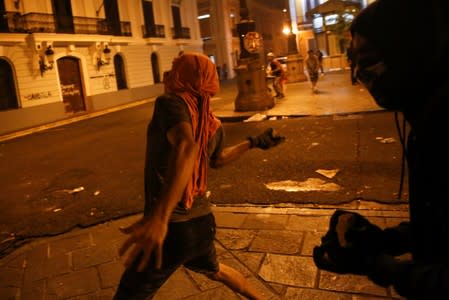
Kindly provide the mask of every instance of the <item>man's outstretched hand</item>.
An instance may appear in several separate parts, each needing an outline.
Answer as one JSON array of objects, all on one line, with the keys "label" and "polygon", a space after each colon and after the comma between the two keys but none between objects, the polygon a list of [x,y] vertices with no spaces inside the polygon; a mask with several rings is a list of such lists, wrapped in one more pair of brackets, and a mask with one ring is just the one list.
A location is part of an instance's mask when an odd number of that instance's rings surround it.
[{"label": "man's outstretched hand", "polygon": [[137,269],[139,272],[143,271],[148,264],[153,254],[155,258],[155,268],[160,268],[162,264],[162,253],[163,245],[167,232],[167,224],[157,217],[152,216],[150,217],[143,218],[129,226],[124,228],[120,228],[120,231],[131,236],[124,242],[119,251],[119,255],[123,256],[131,246],[132,248],[125,262],[125,267],[129,267],[133,265],[137,257],[141,256]]},{"label": "man's outstretched hand", "polygon": [[285,137],[280,135],[275,132],[273,128],[268,128],[262,133],[256,136],[249,136],[248,139],[250,142],[250,147],[252,148],[256,147],[265,150],[277,145],[285,140]]}]

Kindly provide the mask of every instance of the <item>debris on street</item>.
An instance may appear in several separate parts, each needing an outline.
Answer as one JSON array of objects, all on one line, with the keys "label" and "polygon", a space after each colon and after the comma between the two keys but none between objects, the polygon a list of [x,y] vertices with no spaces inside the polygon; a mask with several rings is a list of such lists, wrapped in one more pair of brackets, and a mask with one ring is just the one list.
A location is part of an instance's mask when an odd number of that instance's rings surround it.
[{"label": "debris on street", "polygon": [[392,137],[385,138],[381,137],[376,137],[376,140],[378,140],[382,143],[388,144],[390,143],[394,143],[397,141]]},{"label": "debris on street", "polygon": [[319,174],[331,179],[331,178],[335,177],[335,176],[339,171],[339,169],[332,169],[328,170],[324,169],[319,169],[314,172],[317,172]]},{"label": "debris on street", "polygon": [[309,178],[305,181],[299,182],[300,181],[284,180],[286,181],[273,182],[265,184],[268,189],[275,190],[283,190],[289,192],[299,192],[322,191],[327,191],[332,192],[340,190],[342,188],[338,184],[330,183],[318,178]]},{"label": "debris on street", "polygon": [[267,115],[263,114],[257,113],[248,118],[243,121],[244,122],[253,122],[262,121],[266,119],[267,119]]}]

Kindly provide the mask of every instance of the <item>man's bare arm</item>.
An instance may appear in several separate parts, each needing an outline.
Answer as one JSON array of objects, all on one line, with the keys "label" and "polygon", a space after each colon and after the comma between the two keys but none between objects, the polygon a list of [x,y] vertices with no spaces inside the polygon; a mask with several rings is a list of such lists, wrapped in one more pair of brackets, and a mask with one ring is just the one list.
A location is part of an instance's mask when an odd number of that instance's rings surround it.
[{"label": "man's bare arm", "polygon": [[138,266],[138,271],[142,271],[148,263],[153,253],[156,258],[156,268],[160,268],[162,261],[162,255],[163,243],[166,237],[169,218],[172,212],[180,200],[187,185],[188,181],[192,175],[195,161],[198,150],[198,146],[193,139],[192,128],[190,124],[186,122],[182,122],[168,130],[167,137],[172,147],[167,173],[161,194],[152,210],[150,215],[123,229],[121,231],[131,236],[125,241],[120,249],[119,254],[122,255],[127,252],[130,247],[133,247],[126,260],[125,265],[127,268],[133,263],[138,255],[143,251],[143,254]]},{"label": "man's bare arm", "polygon": [[247,140],[238,144],[224,148],[223,150],[217,158],[213,161],[211,161],[211,167],[215,168],[219,168],[224,166],[234,161],[240,157],[246,152],[250,149],[250,142],[251,141]]}]

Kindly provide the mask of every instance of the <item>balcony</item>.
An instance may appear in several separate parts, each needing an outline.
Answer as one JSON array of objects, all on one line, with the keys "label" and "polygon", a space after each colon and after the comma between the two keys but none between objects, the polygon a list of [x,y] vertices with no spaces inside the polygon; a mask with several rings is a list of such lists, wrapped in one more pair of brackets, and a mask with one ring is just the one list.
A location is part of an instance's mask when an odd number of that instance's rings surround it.
[{"label": "balcony", "polygon": [[143,37],[146,38],[165,38],[165,26],[163,25],[159,25],[155,24],[153,25],[143,25],[142,27]]},{"label": "balcony", "polygon": [[37,13],[29,13],[22,15],[15,12],[0,12],[1,21],[0,22],[0,32],[17,33],[61,33],[84,34],[115,35],[113,36],[130,36],[132,35],[130,22],[121,22],[118,24],[114,24],[103,19],[98,18],[78,17],[62,17],[51,14]]},{"label": "balcony", "polygon": [[172,32],[172,38],[175,39],[189,39],[191,38],[190,33],[190,28],[186,27],[182,27],[178,28],[171,28]]}]

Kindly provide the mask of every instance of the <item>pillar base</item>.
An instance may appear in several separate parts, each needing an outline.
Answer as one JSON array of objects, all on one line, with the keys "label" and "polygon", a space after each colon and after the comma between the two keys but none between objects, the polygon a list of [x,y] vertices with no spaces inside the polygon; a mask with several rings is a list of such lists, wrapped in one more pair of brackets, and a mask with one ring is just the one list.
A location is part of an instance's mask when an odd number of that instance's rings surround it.
[{"label": "pillar base", "polygon": [[270,109],[275,106],[275,99],[268,91],[266,81],[266,72],[264,66],[260,63],[258,59],[254,60],[242,60],[239,61],[239,66],[234,69],[237,75],[238,94],[235,100],[235,112],[252,111],[258,111]]},{"label": "pillar base", "polygon": [[304,63],[302,55],[298,54],[289,55],[291,54],[289,54],[286,62],[287,66],[287,76],[288,82],[298,82],[307,81],[307,77],[304,73]]}]

